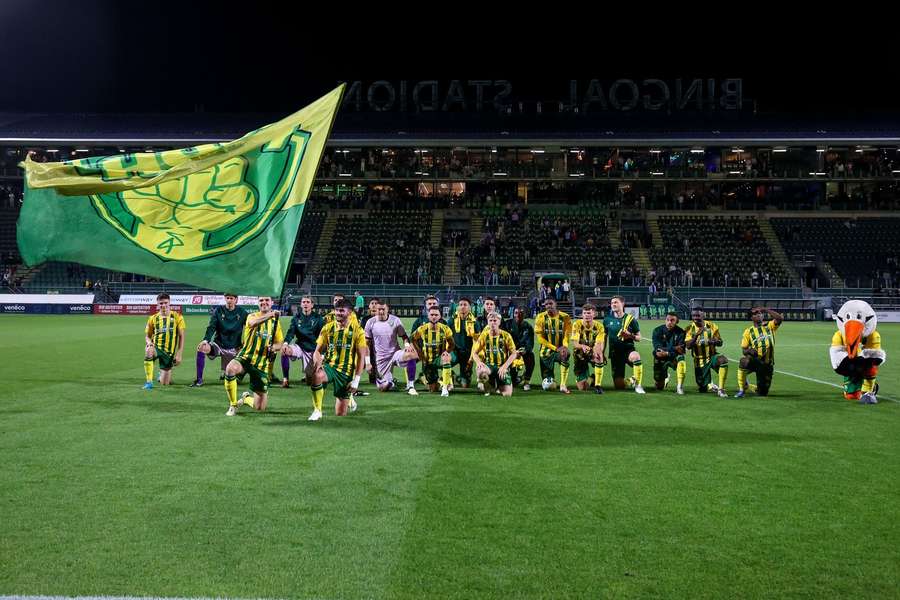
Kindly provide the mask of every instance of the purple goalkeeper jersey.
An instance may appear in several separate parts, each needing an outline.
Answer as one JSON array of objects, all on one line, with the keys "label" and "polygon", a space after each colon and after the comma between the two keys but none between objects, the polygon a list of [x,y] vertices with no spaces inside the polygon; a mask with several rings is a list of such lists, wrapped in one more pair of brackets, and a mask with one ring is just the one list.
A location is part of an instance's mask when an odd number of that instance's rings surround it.
[{"label": "purple goalkeeper jersey", "polygon": [[398,337],[402,337],[406,335],[401,319],[395,315],[392,314],[384,321],[379,320],[377,316],[368,320],[365,326],[365,337],[373,339],[376,357],[384,357],[389,356],[401,348],[398,342]]}]

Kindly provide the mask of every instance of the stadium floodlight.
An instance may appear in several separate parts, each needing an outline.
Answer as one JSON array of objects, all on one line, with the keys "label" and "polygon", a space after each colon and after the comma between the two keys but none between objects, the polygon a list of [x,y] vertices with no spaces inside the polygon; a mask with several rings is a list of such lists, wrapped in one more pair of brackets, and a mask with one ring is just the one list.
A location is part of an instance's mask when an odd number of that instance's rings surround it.
[{"label": "stadium floodlight", "polygon": [[696,154],[702,154],[706,151],[702,148],[696,147],[690,150],[691,153]]},{"label": "stadium floodlight", "polygon": [[545,153],[545,150],[543,149],[531,149],[530,153],[531,152],[533,154],[541,154]]},{"label": "stadium floodlight", "polygon": [[744,149],[743,148],[735,147],[733,149],[732,147],[732,152],[737,153],[743,153],[744,151]]},{"label": "stadium floodlight", "polygon": [[505,172],[495,172],[494,171],[493,176],[507,176],[507,173]]},{"label": "stadium floodlight", "polygon": [[53,148],[51,148],[46,150],[47,153],[58,153],[59,151],[60,150]]},{"label": "stadium floodlight", "polygon": [[734,175],[740,175],[741,173],[741,171],[731,170],[733,171],[729,171],[729,174]]},{"label": "stadium floodlight", "polygon": [[350,173],[340,173],[339,176],[342,177],[352,177],[352,174]]},{"label": "stadium floodlight", "polygon": [[89,151],[89,149],[85,148],[76,148],[74,151],[74,152],[79,153],[88,153]]},{"label": "stadium floodlight", "polygon": [[809,172],[809,175],[812,176],[826,176],[826,173],[824,172]]},{"label": "stadium floodlight", "polygon": [[571,173],[570,172],[569,177],[583,177],[584,175],[584,173]]},{"label": "stadium floodlight", "polygon": [[825,152],[827,148],[823,147],[817,147],[816,152],[819,153],[823,153]]},{"label": "stadium floodlight", "polygon": [[660,154],[662,150],[658,149],[652,148],[648,151],[652,154]]},{"label": "stadium floodlight", "polygon": [[892,174],[900,174],[900,170],[892,170]]},{"label": "stadium floodlight", "polygon": [[662,172],[651,172],[651,176],[662,176],[665,174]]},{"label": "stadium floodlight", "polygon": [[788,151],[787,147],[777,147],[773,149],[774,154],[775,153],[785,153]]},{"label": "stadium floodlight", "polygon": [[569,152],[579,154],[583,152],[583,150],[575,149],[570,149]]}]

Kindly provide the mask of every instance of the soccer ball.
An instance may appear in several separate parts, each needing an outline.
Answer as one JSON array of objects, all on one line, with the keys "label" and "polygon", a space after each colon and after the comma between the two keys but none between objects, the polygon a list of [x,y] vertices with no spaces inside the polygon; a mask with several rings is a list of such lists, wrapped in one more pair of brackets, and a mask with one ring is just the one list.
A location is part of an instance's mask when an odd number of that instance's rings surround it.
[{"label": "soccer ball", "polygon": [[550,390],[553,384],[553,380],[548,378],[545,378],[542,382],[542,388],[545,392],[546,391]]}]

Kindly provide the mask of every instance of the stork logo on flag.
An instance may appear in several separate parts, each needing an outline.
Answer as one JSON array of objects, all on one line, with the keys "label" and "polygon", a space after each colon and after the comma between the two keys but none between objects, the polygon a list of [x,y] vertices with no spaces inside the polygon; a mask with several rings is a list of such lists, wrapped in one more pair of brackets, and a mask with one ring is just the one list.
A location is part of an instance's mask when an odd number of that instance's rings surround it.
[{"label": "stork logo on flag", "polygon": [[[237,250],[267,227],[274,216],[278,214],[294,180],[285,176],[297,172],[310,134],[297,129],[287,138],[266,144],[256,151],[233,157],[211,167],[158,185],[89,196],[97,214],[133,243],[164,260],[193,261]],[[157,170],[165,165],[168,151],[149,154],[113,156],[72,162],[76,168],[100,172],[105,180],[114,180],[114,173],[125,171],[137,176]],[[267,169],[248,169],[252,161],[271,163]],[[174,151],[190,155],[192,148]],[[268,174],[270,181],[258,180],[262,174]]]},{"label": "stork logo on flag", "polygon": [[179,149],[90,157],[70,161],[38,163],[28,158],[20,165],[25,169],[25,198],[15,231],[23,262],[31,266],[61,260],[146,275],[214,289],[239,289],[253,295],[278,295],[285,285],[304,209],[345,86],[341,85],[300,110],[230,141]]}]

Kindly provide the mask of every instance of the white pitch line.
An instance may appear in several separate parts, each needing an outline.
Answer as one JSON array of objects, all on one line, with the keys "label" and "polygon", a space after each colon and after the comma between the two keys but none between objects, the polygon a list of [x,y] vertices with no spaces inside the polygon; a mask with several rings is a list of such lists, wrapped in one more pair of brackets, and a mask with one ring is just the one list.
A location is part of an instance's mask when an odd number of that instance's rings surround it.
[{"label": "white pitch line", "polygon": [[[175,597],[165,597],[145,596],[141,597],[127,596],[53,596],[28,595],[0,595],[0,600],[226,600],[223,598],[193,597],[189,598]],[[264,599],[253,599],[256,600],[266,600]]]},{"label": "white pitch line", "polygon": [[[797,374],[779,370],[776,369],[774,372],[784,375],[795,377],[799,379],[824,385],[836,388],[843,390],[843,386],[834,383],[812,378]],[[900,401],[882,394],[878,394],[878,400],[883,399],[900,404]],[[730,363],[735,364],[739,362],[731,357],[725,357],[730,361]]]},{"label": "white pitch line", "polygon": [[[775,370],[776,373],[795,377],[804,380],[829,386],[840,389],[844,389],[841,385],[812,378],[784,371]],[[882,394],[878,394],[878,400],[885,399],[896,403],[900,403],[900,401]]]}]

